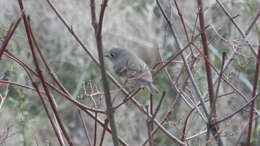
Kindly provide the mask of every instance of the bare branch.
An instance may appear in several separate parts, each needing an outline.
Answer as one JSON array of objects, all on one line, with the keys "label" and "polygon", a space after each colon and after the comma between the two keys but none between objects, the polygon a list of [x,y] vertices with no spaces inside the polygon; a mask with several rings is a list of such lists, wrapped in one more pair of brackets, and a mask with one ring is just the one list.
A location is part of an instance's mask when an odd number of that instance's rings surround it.
[{"label": "bare branch", "polygon": [[232,23],[238,31],[247,44],[250,49],[255,57],[257,57],[257,56],[256,52],[251,44],[246,40],[246,36],[243,31],[242,31],[238,25],[234,20],[234,19],[231,15],[225,8],[223,4],[218,0],[216,0],[216,1],[220,7],[221,7],[224,12],[228,17]]},{"label": "bare branch", "polygon": [[8,43],[13,35],[13,34],[15,31],[21,20],[21,18],[19,18],[14,25],[12,23],[10,26],[7,32],[7,35],[6,35],[4,40],[0,48],[0,59],[5,50],[8,44]]},{"label": "bare branch", "polygon": [[[259,69],[260,53],[260,46],[259,44],[257,59],[256,63],[255,72],[254,81],[253,86],[252,97],[254,97],[256,93],[258,80],[259,76]],[[249,146],[250,144],[251,137],[251,133],[253,122],[254,110],[254,106],[255,102],[253,101],[250,107],[250,111],[249,122],[248,130],[247,145]],[[259,34],[259,43],[260,45],[260,32]]]},{"label": "bare branch", "polygon": [[245,34],[247,36],[250,32],[257,20],[260,16],[260,10],[259,10],[256,16],[252,21],[248,27]]},{"label": "bare branch", "polygon": [[[208,119],[208,113],[204,102],[202,98],[202,96],[195,81],[189,66],[183,54],[182,53],[180,54],[186,68],[187,72],[189,76],[194,89],[197,95],[197,96],[202,104],[202,107],[205,114]],[[181,50],[183,47],[180,42],[174,30],[170,21],[166,15],[160,4],[161,3],[157,0],[156,1],[158,6],[163,16],[168,24],[169,27],[174,38],[177,45],[178,50]],[[204,117],[201,118],[205,120],[207,119],[204,119]]]}]

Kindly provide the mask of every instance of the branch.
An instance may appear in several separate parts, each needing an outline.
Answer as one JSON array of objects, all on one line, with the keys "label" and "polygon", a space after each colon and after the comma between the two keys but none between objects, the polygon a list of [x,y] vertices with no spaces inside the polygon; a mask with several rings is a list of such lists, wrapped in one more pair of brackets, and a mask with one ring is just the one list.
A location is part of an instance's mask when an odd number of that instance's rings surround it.
[{"label": "branch", "polygon": [[224,12],[228,17],[232,23],[238,31],[247,44],[250,49],[255,57],[257,58],[257,55],[254,49],[250,43],[246,40],[246,36],[243,31],[242,31],[238,25],[233,19],[233,18],[230,13],[226,10],[222,3],[218,0],[216,0],[216,1],[220,7],[221,7]]},{"label": "branch", "polygon": [[246,107],[257,98],[260,94],[260,91],[257,95],[256,93],[256,96],[252,97],[250,100],[249,99],[247,103],[242,106],[234,112],[221,119],[217,121],[211,125],[209,126],[213,126],[219,124],[224,121],[227,120],[232,117],[238,113]]},{"label": "branch", "polygon": [[12,23],[10,26],[8,30],[7,35],[6,35],[4,40],[0,48],[0,60],[1,58],[1,57],[5,50],[8,44],[8,43],[13,35],[13,34],[15,31],[17,27],[21,20],[21,18],[19,18],[14,25]]},{"label": "branch", "polygon": [[[255,96],[257,88],[258,78],[259,73],[259,69],[260,53],[260,46],[259,44],[258,53],[257,57],[256,66],[254,80],[253,86],[252,97]],[[254,106],[255,102],[252,102],[250,109],[249,123],[248,130],[247,145],[247,146],[251,146],[250,145],[251,132],[253,123],[254,110]],[[260,32],[259,34],[259,43],[260,45]]]},{"label": "branch", "polygon": [[[84,50],[90,57],[94,62],[94,63],[100,67],[100,65],[98,61],[94,56],[83,43],[79,38],[73,31],[65,21],[56,9],[49,0],[46,0],[59,19],[60,19],[67,29]],[[195,39],[199,36],[195,37],[194,38],[194,39],[186,45],[183,49],[178,51],[177,54],[174,55],[168,59],[169,62],[164,65],[153,74],[153,76],[154,76],[160,72],[158,71],[160,71],[170,63],[174,58],[178,56],[178,53],[182,52],[184,50],[191,45],[191,42],[197,40]],[[178,143],[182,145],[186,145],[177,138],[171,134],[155,119],[153,122],[157,125],[158,125],[161,130],[173,140]],[[133,103],[139,110],[145,114],[147,114],[146,110],[144,110],[142,105],[136,100],[134,98],[130,98],[130,99]],[[120,89],[122,87],[117,81],[111,74],[107,72],[108,77],[109,77],[114,84]],[[129,94],[123,87],[122,90],[121,90],[124,95],[129,96]],[[87,112],[89,111],[84,111]]]},{"label": "branch", "polygon": [[45,83],[45,81],[38,63],[35,52],[33,44],[33,41],[31,36],[33,35],[31,29],[30,25],[27,18],[26,17],[24,12],[24,8],[23,5],[22,0],[18,0],[19,4],[22,14],[22,16],[24,23],[25,28],[28,41],[31,51],[33,58],[35,64],[36,70],[38,73],[43,87],[48,98],[52,109],[54,113],[56,118],[57,118],[58,123],[66,139],[70,146],[73,146],[73,144],[70,138],[63,125],[62,121],[59,116],[56,108],[52,97],[51,96],[49,91]]},{"label": "branch", "polygon": [[[104,0],[102,3],[101,8],[99,20],[97,23],[95,11],[95,1],[93,0],[91,0],[91,8],[92,22],[95,32],[96,41],[99,59],[101,72],[102,78],[103,87],[104,91],[105,99],[107,110],[107,114],[112,132],[112,137],[114,145],[114,146],[118,146],[119,145],[116,127],[114,116],[114,114],[110,91],[109,88],[107,77],[105,69],[103,54],[103,49],[102,34],[102,30],[103,20],[105,9],[107,5],[108,0]],[[96,28],[95,26],[96,22],[98,25]]]},{"label": "branch", "polygon": [[259,17],[260,17],[260,10],[259,10],[256,16],[252,21],[246,31],[245,34],[247,36],[254,25]]},{"label": "branch", "polygon": [[[204,30],[201,34],[201,37],[204,54],[205,55],[204,59],[206,71],[208,86],[210,109],[211,108],[210,114],[208,118],[208,124],[211,125],[211,122],[215,122],[216,114],[216,110],[213,100],[214,102],[214,98],[216,98],[214,95],[214,91],[213,86],[211,69],[208,61],[210,58],[209,59],[208,46],[208,42],[205,31]],[[202,0],[197,0],[199,21],[200,25],[200,30],[203,30],[205,26],[204,17],[203,7],[203,3]],[[218,129],[217,125],[214,127],[209,127],[208,129],[207,136],[207,140],[209,140],[210,136],[209,131],[211,131],[215,138],[219,146],[223,146],[223,143],[218,133]]]},{"label": "branch", "polygon": [[[202,107],[205,114],[208,119],[208,113],[204,102],[202,98],[202,96],[195,81],[189,66],[182,52],[181,54],[180,54],[186,68],[187,72],[189,76],[193,87],[197,95],[197,96],[202,104]],[[166,15],[160,4],[161,3],[157,0],[156,1],[158,6],[161,12],[169,27],[174,38],[177,45],[177,49],[180,50],[183,48],[183,47],[180,42],[179,39],[178,39],[174,29],[173,28],[170,21]],[[204,119],[205,120],[203,116],[202,119]]]},{"label": "branch", "polygon": [[[98,109],[86,106],[87,105],[82,104],[73,98],[51,84],[46,81],[45,82],[46,86],[47,85],[59,94],[63,96],[75,105],[84,111],[89,110],[94,112],[103,113],[104,115],[105,111]],[[5,55],[9,58],[13,60],[23,67],[25,71],[26,70],[30,71],[33,74],[38,78],[39,78],[39,74],[32,69],[32,68],[10,53],[6,51],[5,50]]]}]

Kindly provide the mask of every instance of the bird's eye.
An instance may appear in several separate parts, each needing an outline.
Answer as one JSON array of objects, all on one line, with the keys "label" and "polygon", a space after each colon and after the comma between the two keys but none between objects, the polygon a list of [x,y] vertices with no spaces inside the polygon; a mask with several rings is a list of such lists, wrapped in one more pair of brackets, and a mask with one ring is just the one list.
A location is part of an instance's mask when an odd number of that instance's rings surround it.
[{"label": "bird's eye", "polygon": [[116,56],[115,53],[111,52],[113,53],[110,54],[112,58]]}]

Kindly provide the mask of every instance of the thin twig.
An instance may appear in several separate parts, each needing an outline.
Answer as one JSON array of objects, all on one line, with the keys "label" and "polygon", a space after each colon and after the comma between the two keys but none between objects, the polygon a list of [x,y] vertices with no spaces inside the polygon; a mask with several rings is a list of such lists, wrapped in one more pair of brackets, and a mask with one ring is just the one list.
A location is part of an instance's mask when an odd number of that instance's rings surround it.
[{"label": "thin twig", "polygon": [[[152,139],[151,130],[151,126],[150,117],[147,115],[146,125],[147,127],[148,138],[149,146],[152,146]],[[147,111],[148,114],[149,112],[149,108],[147,104],[145,107]]]},{"label": "thin twig", "polygon": [[7,32],[7,35],[5,37],[5,39],[4,39],[0,48],[0,60],[1,58],[1,57],[5,50],[10,40],[13,35],[13,34],[15,31],[21,20],[21,16],[16,22],[13,26],[13,24],[11,24]]},{"label": "thin twig", "polygon": [[104,0],[101,5],[100,16],[99,15],[99,19],[98,23],[96,19],[95,12],[96,10],[94,6],[95,6],[95,1],[91,0],[91,13],[95,13],[90,15],[92,15],[92,17],[91,21],[93,21],[92,24],[99,24],[97,26],[93,25],[93,27],[95,31],[96,42],[98,53],[100,65],[100,67],[102,78],[103,87],[104,91],[105,99],[107,110],[107,114],[109,121],[110,126],[112,131],[112,137],[114,146],[118,146],[119,145],[116,127],[113,108],[109,86],[106,73],[103,55],[103,51],[102,32],[102,28],[104,15],[108,0]]},{"label": "thin twig", "polygon": [[193,108],[188,114],[185,120],[182,132],[182,138],[181,138],[183,141],[187,138],[185,138],[187,126],[190,118],[192,114],[195,110],[195,108]]},{"label": "thin twig", "polygon": [[[94,135],[93,146],[97,146],[96,145],[97,141],[96,143],[97,139],[97,120],[95,120],[94,127]],[[98,117],[96,112],[95,114],[95,118],[97,118]]]},{"label": "thin twig", "polygon": [[22,17],[24,21],[24,24],[28,41],[30,47],[34,62],[36,69],[39,74],[40,79],[45,92],[48,98],[52,109],[58,122],[61,129],[66,139],[70,146],[73,146],[71,139],[65,129],[61,119],[60,118],[57,111],[56,107],[49,91],[45,83],[44,84],[45,80],[43,76],[37,60],[33,44],[32,35],[33,35],[31,29],[30,25],[27,18],[26,17],[24,12],[24,8],[23,5],[22,0],[18,0],[20,8],[22,13]]},{"label": "thin twig", "polygon": [[106,129],[108,125],[109,120],[107,118],[105,121],[105,127],[103,129],[101,136],[100,144],[98,145],[102,146],[103,144],[105,134],[106,130]]},{"label": "thin twig", "polygon": [[[222,80],[230,87],[235,91],[235,93],[242,97],[246,102],[248,102],[248,98],[240,91],[229,82],[224,75],[223,73],[222,78]],[[195,49],[197,49],[202,56],[206,59],[207,59],[201,50],[193,43],[191,44],[193,45]],[[215,67],[216,66],[214,66],[209,62],[211,61],[208,61],[210,66],[211,66],[218,75],[220,74]],[[259,115],[260,115],[260,114],[255,108],[254,111],[255,112]],[[226,64],[223,70],[224,73],[225,68],[226,66],[227,68]],[[226,62],[228,62],[227,60]]]},{"label": "thin twig", "polygon": [[[86,106],[87,105],[82,104],[62,91],[46,81],[45,80],[45,84],[51,88],[59,94],[63,96],[75,105],[84,111],[88,110],[91,111],[100,113],[105,114],[105,111],[98,109]],[[30,66],[26,64],[16,57],[10,53],[6,50],[5,51],[4,55],[5,55],[9,58],[13,60],[23,67],[24,69],[29,71],[38,78],[39,78],[39,74],[33,70]]]},{"label": "thin twig", "polygon": [[187,141],[197,137],[201,135],[206,133],[208,131],[206,130],[202,131],[200,131],[200,132],[192,136],[188,137],[185,139],[183,140],[186,141]]},{"label": "thin twig", "polygon": [[216,121],[215,123],[212,123],[212,126],[219,124],[222,122],[227,120],[232,117],[238,113],[254,101],[260,94],[260,91],[257,95],[256,93],[256,96],[252,97],[251,99],[247,101],[247,103],[242,106],[240,106],[237,110],[221,119]]},{"label": "thin twig", "polygon": [[58,140],[60,145],[63,146],[65,146],[63,142],[63,140],[57,129],[57,126],[56,128],[55,123],[51,117],[51,114],[48,109],[43,96],[42,95],[36,83],[35,82],[27,69],[24,70],[26,71],[28,75],[30,80],[31,80],[32,84],[36,91],[39,96],[45,111],[50,122],[56,136]]},{"label": "thin twig", "polygon": [[221,7],[224,12],[228,17],[232,23],[238,31],[247,44],[250,49],[255,57],[257,58],[257,56],[256,52],[251,44],[246,40],[246,36],[243,31],[242,31],[238,25],[234,20],[234,19],[231,15],[226,9],[222,3],[218,0],[216,0],[216,1],[220,7]]},{"label": "thin twig", "polygon": [[220,86],[222,76],[224,72],[225,71],[223,71],[226,58],[226,52],[223,52],[222,57],[222,61],[220,73],[218,79],[217,87],[215,93],[215,97],[213,101],[213,107],[211,108],[215,108],[216,104],[216,99],[217,101]]},{"label": "thin twig", "polygon": [[[190,41],[190,40],[186,26],[184,22],[184,19],[178,5],[177,0],[174,0],[175,5],[178,12],[179,17],[180,17],[181,22],[184,29],[185,35],[188,42]],[[194,56],[191,46],[190,45],[189,49],[190,47],[191,55]]]},{"label": "thin twig", "polygon": [[[94,56],[87,48],[83,43],[73,31],[62,17],[56,9],[49,0],[46,0],[52,9],[65,26],[72,35],[80,45],[86,52],[91,58],[94,62],[96,64],[100,67],[100,65],[96,58]],[[167,135],[173,140],[178,143],[182,145],[186,145],[177,138],[171,134],[155,119],[154,122],[162,131],[163,132]],[[147,114],[147,113],[143,108],[141,104],[136,100],[134,98],[130,98],[130,99],[139,110],[145,114]],[[114,84],[119,88],[123,87],[115,80],[115,79],[111,74],[107,72],[108,77],[109,77]],[[172,59],[173,61],[172,57],[173,58],[177,56],[176,54],[169,58],[169,63],[167,63],[164,65],[153,74],[154,75],[159,74],[157,73],[161,70],[169,64]],[[177,54],[181,52],[191,45],[191,42],[181,50],[178,51]],[[124,89],[121,91],[127,96],[129,96],[129,93]],[[197,37],[193,37],[195,38],[191,41],[195,41],[198,36]]]},{"label": "thin twig", "polygon": [[[174,110],[176,106],[179,102],[181,99],[181,93],[178,92],[178,93],[177,97],[173,100],[171,106],[170,105],[170,110],[167,112],[163,118],[163,120],[161,120],[160,124],[162,124],[162,125],[167,121],[169,117],[172,113]],[[181,89],[184,90],[184,88],[185,88],[187,84],[187,81],[189,78],[188,74],[186,78],[185,78],[182,86]],[[158,127],[156,128],[152,131],[152,135],[154,135],[159,129]],[[195,62],[196,59],[194,59],[194,60],[191,64],[191,69],[193,69]],[[141,145],[144,146],[145,146],[148,141],[148,139]]]},{"label": "thin twig", "polygon": [[[148,133],[149,131],[148,135],[150,138],[151,145],[149,146],[154,146],[154,138],[155,137],[151,136],[151,132],[154,128],[153,122],[151,121],[150,120],[148,124],[149,128]],[[153,110],[153,96],[154,95],[150,94],[150,113],[152,116],[154,111]],[[149,113],[148,109],[147,108],[147,113]],[[149,119],[148,117],[147,119]],[[154,118],[152,120],[155,118],[151,117]]]},{"label": "thin twig", "polygon": [[[153,120],[154,120],[157,114],[158,113],[161,106],[163,100],[166,94],[166,91],[163,91],[162,95],[157,106],[154,115],[153,113],[151,119],[147,114],[147,119],[146,121],[148,133],[148,138],[147,142],[148,141],[150,146],[153,146],[154,142],[153,144],[153,136],[152,131],[154,130],[150,127],[152,126],[151,124]],[[148,111],[148,107],[146,107],[147,113]]]},{"label": "thin twig", "polygon": [[156,107],[154,114],[153,113],[151,120],[150,118],[151,121],[154,120],[159,111],[160,108],[163,100],[166,94],[166,91],[163,91],[162,95],[157,106]]},{"label": "thin twig", "polygon": [[[208,125],[211,125],[211,122],[215,122],[216,112],[216,108],[213,107],[215,107],[213,102],[215,97],[214,95],[214,91],[213,86],[211,69],[208,61],[209,59],[208,46],[208,42],[205,31],[204,30],[201,34],[201,38],[204,54],[205,55],[204,59],[206,71],[208,87],[209,98],[210,108],[211,108],[210,113],[208,117]],[[198,13],[200,26],[200,30],[203,30],[205,26],[204,17],[204,11],[203,4],[202,0],[197,0],[198,9]],[[208,127],[207,138],[208,141],[210,137],[209,131],[211,131],[214,136],[215,136],[215,140],[216,140],[219,146],[223,146],[223,143],[219,136],[217,131],[218,131],[219,127],[218,129],[217,125],[214,127]],[[205,59],[206,58],[208,59]],[[212,118],[213,117],[215,118]]]},{"label": "thin twig", "polygon": [[1,109],[5,99],[6,99],[6,97],[1,95],[0,96],[0,109]]},{"label": "thin twig", "polygon": [[253,27],[257,20],[260,16],[260,9],[257,14],[248,27],[245,33],[246,37],[247,36]]},{"label": "thin twig", "polygon": [[[96,121],[97,121],[97,123],[101,126],[107,130],[105,131],[108,131],[111,135],[112,133],[112,132],[110,128],[106,126],[104,125],[106,125],[105,122],[104,122],[100,119],[97,117],[96,117],[94,113],[89,111],[85,111],[88,115]],[[128,145],[123,139],[119,137],[119,143],[120,141],[121,145],[125,146],[129,146]]]},{"label": "thin twig", "polygon": [[78,110],[78,114],[81,122],[83,126],[84,131],[86,136],[87,141],[89,146],[91,146],[91,140],[90,139],[88,130],[83,118],[82,114],[79,108]]},{"label": "thin twig", "polygon": [[[260,32],[259,34],[259,45],[257,58],[255,70],[255,73],[253,86],[252,97],[255,96],[256,93],[258,80],[259,76],[258,77],[259,73],[259,69],[260,53]],[[247,142],[247,146],[250,146],[251,134],[252,127],[253,123],[254,112],[254,108],[255,102],[253,101],[250,107],[250,113],[249,120],[248,133]]]},{"label": "thin twig", "polygon": [[[0,83],[9,85],[14,86],[20,87],[31,90],[35,92],[36,92],[35,88],[25,85],[24,85],[14,82],[7,80],[0,80]],[[41,91],[42,94],[46,94],[45,93]]]},{"label": "thin twig", "polygon": [[[62,84],[55,73],[52,69],[48,64],[38,44],[33,34],[32,36],[31,34],[32,38],[32,39],[35,45],[36,49],[38,52],[40,56],[40,58],[45,66],[49,74],[52,78],[54,81],[62,91],[71,97],[72,97],[71,95]],[[34,33],[32,32],[31,32],[32,34]]]},{"label": "thin twig", "polygon": [[[181,54],[180,54],[186,68],[187,72],[189,76],[193,87],[197,95],[197,96],[202,104],[202,107],[205,114],[208,119],[208,113],[204,102],[202,98],[202,96],[196,83],[193,76],[189,66],[182,52]],[[169,27],[174,38],[177,45],[177,49],[180,50],[183,48],[183,47],[178,38],[175,32],[175,30],[174,30],[170,21],[166,15],[160,4],[161,3],[157,0],[156,1],[158,6],[163,16],[168,24]],[[202,119],[204,119],[205,120],[203,116]]]},{"label": "thin twig", "polygon": [[[237,140],[236,141],[234,146],[238,146],[241,141],[240,141],[243,136],[244,134],[245,136],[246,131],[248,128],[248,124],[249,120],[245,125],[244,127],[244,125],[240,125],[241,129],[241,131],[239,135]],[[242,129],[242,127],[243,127],[243,128]]]}]

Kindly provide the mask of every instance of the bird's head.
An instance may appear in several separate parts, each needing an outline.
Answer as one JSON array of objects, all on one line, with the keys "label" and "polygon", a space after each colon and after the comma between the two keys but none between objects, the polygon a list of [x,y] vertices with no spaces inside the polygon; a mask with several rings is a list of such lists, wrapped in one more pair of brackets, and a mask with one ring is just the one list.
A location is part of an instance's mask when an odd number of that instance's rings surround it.
[{"label": "bird's head", "polygon": [[115,62],[119,60],[121,58],[125,57],[127,54],[128,53],[127,50],[120,48],[114,48],[104,53],[104,57],[106,57],[113,62]]}]

